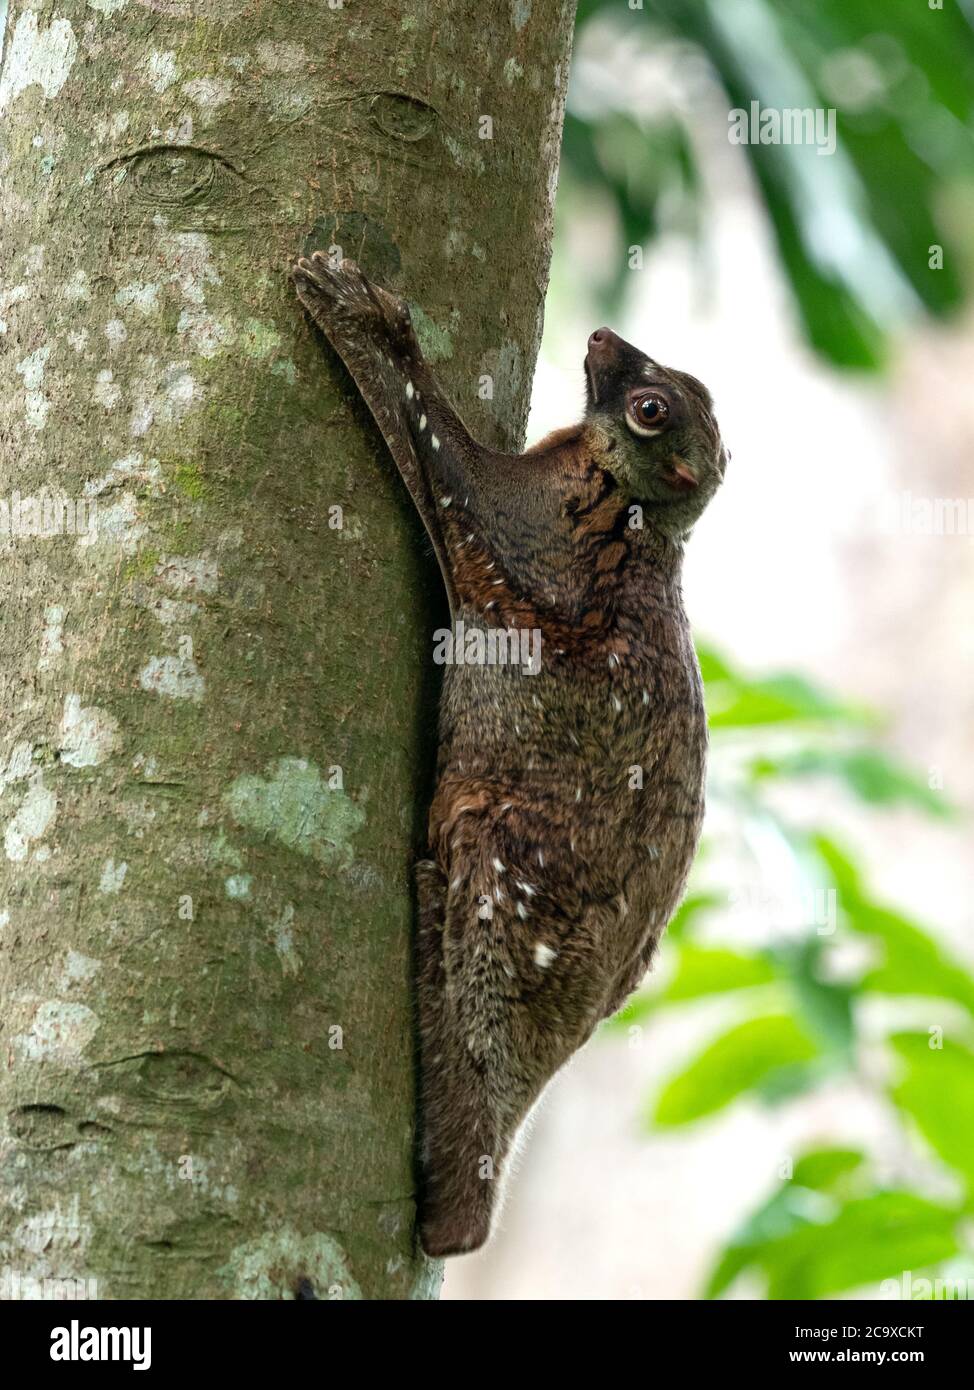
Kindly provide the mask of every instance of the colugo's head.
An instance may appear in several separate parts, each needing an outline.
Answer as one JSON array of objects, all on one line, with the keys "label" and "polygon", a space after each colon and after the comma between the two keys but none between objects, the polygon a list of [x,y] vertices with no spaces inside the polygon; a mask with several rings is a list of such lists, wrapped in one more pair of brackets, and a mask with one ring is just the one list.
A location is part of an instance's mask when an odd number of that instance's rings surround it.
[{"label": "colugo's head", "polygon": [[587,386],[586,420],[598,426],[607,436],[605,466],[636,500],[650,508],[658,525],[671,534],[684,534],[696,522],[723,479],[728,456],[721,441],[710,394],[703,384],[691,375],[664,367],[604,326],[590,335],[585,363]]}]

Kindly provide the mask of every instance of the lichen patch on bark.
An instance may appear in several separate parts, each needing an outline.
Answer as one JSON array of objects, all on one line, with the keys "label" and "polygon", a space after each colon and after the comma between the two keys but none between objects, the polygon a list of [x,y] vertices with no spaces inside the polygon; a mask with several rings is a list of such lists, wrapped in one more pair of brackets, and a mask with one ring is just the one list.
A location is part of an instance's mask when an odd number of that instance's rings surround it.
[{"label": "lichen patch on bark", "polygon": [[60,729],[59,757],[61,762],[76,768],[93,767],[103,763],[116,750],[120,742],[118,721],[111,713],[96,707],[83,707],[80,694],[69,694],[65,700]]},{"label": "lichen patch on bark", "polygon": [[44,1002],[37,1010],[28,1032],[12,1037],[13,1046],[22,1060],[33,1062],[50,1061],[65,1064],[77,1064],[100,1026],[99,1020],[92,1010],[80,1003],[57,1000]]},{"label": "lichen patch on bark", "polygon": [[0,87],[0,116],[4,114],[20,94],[34,84],[40,85],[47,100],[57,96],[68,77],[77,55],[78,44],[70,22],[63,18],[53,20],[48,27],[41,27],[36,13],[28,9],[21,14],[5,46],[4,63]]},{"label": "lichen patch on bark", "polygon": [[348,1258],[340,1243],[325,1233],[302,1234],[293,1228],[284,1228],[235,1247],[220,1274],[226,1282],[228,1296],[237,1299],[287,1300],[299,1297],[323,1300],[360,1300],[363,1294],[348,1265]]},{"label": "lichen patch on bark", "polygon": [[42,772],[38,771],[33,776],[29,787],[16,813],[6,826],[4,832],[4,846],[7,859],[14,863],[22,863],[29,857],[33,842],[42,840],[54,823],[59,808],[56,794],[44,784]]},{"label": "lichen patch on bark", "polygon": [[237,778],[225,794],[224,801],[236,822],[254,831],[273,837],[289,848],[329,866],[344,867],[351,863],[353,852],[350,841],[365,823],[365,812],[341,789],[330,786],[316,766],[304,758],[284,757],[267,766],[265,776],[243,775]]}]

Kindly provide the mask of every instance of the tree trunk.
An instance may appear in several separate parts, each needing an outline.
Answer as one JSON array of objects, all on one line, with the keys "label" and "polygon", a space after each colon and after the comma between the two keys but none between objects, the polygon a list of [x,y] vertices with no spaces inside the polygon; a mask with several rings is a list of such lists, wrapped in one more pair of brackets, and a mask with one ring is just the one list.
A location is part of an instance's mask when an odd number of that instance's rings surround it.
[{"label": "tree trunk", "polygon": [[435,1297],[441,1270],[418,1254],[414,1236],[411,866],[423,835],[436,695],[430,631],[442,611],[437,574],[406,495],[347,376],[301,316],[286,273],[293,253],[335,245],[413,302],[418,330],[474,431],[495,446],[520,444],[542,314],[573,7],[569,0],[394,0],[389,4],[247,0],[10,0],[0,81],[0,734],[0,1296],[37,1297],[72,1279],[99,1298]]}]

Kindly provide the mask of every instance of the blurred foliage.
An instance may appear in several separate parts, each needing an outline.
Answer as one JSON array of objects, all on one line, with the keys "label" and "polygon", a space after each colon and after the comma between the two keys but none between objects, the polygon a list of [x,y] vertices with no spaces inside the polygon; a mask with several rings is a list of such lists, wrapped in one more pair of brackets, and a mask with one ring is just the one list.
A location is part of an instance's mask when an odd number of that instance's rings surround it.
[{"label": "blurred foliage", "polygon": [[[771,1194],[746,1220],[720,1255],[704,1291],[709,1298],[728,1292],[741,1274],[762,1281],[770,1299],[818,1298],[864,1289],[884,1279],[955,1277],[957,1268],[974,1278],[970,1233],[974,1216],[974,979],[920,924],[874,898],[850,850],[824,828],[797,824],[782,807],[800,786],[805,812],[810,778],[838,781],[852,798],[872,807],[908,807],[925,816],[955,816],[944,796],[884,751],[880,721],[792,676],[752,680],[713,650],[701,649],[712,731],[709,828],[689,892],[665,939],[663,979],[653,979],[606,1028],[641,1045],[643,1032],[663,1011],[709,1005],[723,1021],[723,1029],[662,1084],[647,1111],[647,1127],[659,1133],[717,1115],[744,1097],[775,1107],[831,1082],[851,1086],[888,1114],[900,1157],[892,1169],[858,1150],[826,1142],[787,1161]],[[741,867],[743,880],[781,882],[784,869],[795,896],[761,901],[718,887],[723,864]],[[742,920],[752,934],[763,908],[771,908],[749,949],[740,946]],[[741,844],[753,851],[750,865],[742,861]],[[923,1022],[903,1031],[903,1016]]]},{"label": "blurred foliage", "polygon": [[[882,1118],[889,1139],[875,1155],[825,1132],[816,1146],[783,1161],[772,1189],[720,1252],[703,1293],[712,1298],[759,1285],[770,1299],[817,1298],[868,1290],[884,1279],[974,1277],[974,978],[922,924],[875,896],[849,845],[813,809],[835,804],[836,785],[857,805],[947,820],[955,815],[941,789],[888,755],[879,718],[791,673],[752,678],[711,648],[700,651],[712,736],[709,824],[688,894],[668,930],[660,973],[606,1029],[639,1044],[645,1031],[676,1010],[713,1011],[716,1033],[659,1086],[644,1119],[655,1134],[704,1123],[746,1100],[777,1108],[824,1086],[840,1086]],[[645,245],[669,233],[689,238],[698,251],[705,281],[709,221],[725,196],[733,154],[746,161],[807,339],[824,359],[843,368],[882,368],[891,338],[924,312],[942,318],[962,306],[974,275],[974,137],[974,0],[935,6],[887,0],[579,0],[576,51],[566,117],[558,214],[567,224],[555,243],[572,248],[579,219],[606,247],[590,278],[614,308]],[[814,144],[746,143],[729,155],[731,114],[755,109],[835,111],[835,151],[823,154]],[[767,903],[722,885],[730,879],[767,885]]]},{"label": "blurred foliage", "polygon": [[[938,317],[960,306],[970,277],[974,150],[970,119],[974,100],[974,28],[969,0],[936,7],[881,0],[580,0],[576,57],[564,134],[561,194],[570,210],[610,197],[620,242],[605,257],[612,270],[605,288],[610,302],[622,293],[631,246],[642,246],[662,230],[676,229],[701,238],[708,211],[707,166],[712,170],[714,141],[728,139],[728,112],[759,108],[836,110],[836,149],[826,157],[811,145],[749,143],[743,146],[809,341],[827,360],[842,367],[875,368],[883,364],[888,335],[922,307]],[[586,81],[585,54],[591,48],[610,55],[614,35],[621,42],[615,61],[633,80],[611,81],[611,63],[600,81]],[[660,55],[667,55],[670,81],[638,84],[639,70],[656,72]],[[931,263],[936,246],[943,249],[942,266]]]}]

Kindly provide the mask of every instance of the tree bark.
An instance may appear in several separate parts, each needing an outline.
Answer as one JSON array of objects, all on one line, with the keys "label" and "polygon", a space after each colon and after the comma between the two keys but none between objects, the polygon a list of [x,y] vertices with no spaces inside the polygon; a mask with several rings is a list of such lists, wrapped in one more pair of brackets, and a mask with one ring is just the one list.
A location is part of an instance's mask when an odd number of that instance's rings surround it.
[{"label": "tree bark", "polygon": [[418,331],[474,432],[493,445],[520,446],[540,329],[572,20],[572,0],[397,0],[380,5],[254,0],[10,0],[0,76],[0,840],[0,1296],[38,1297],[73,1279],[98,1298],[435,1297],[441,1269],[418,1254],[414,1234],[411,865],[423,833],[437,693],[430,632],[442,612],[438,577],[407,497],[349,380],[300,314],[286,272],[295,252],[336,245],[413,302]]}]

